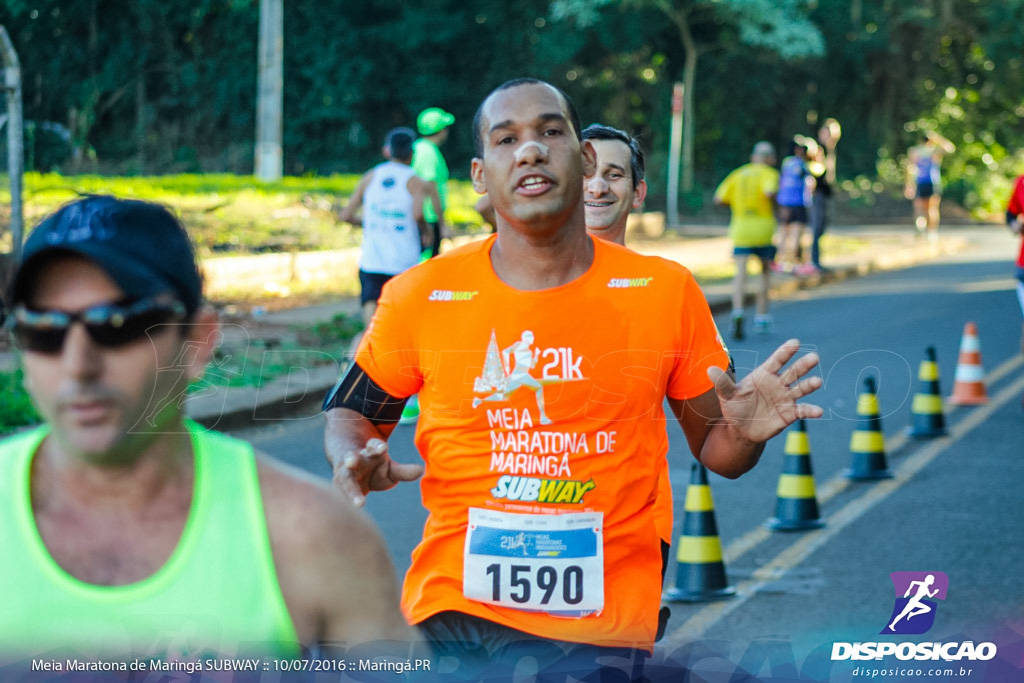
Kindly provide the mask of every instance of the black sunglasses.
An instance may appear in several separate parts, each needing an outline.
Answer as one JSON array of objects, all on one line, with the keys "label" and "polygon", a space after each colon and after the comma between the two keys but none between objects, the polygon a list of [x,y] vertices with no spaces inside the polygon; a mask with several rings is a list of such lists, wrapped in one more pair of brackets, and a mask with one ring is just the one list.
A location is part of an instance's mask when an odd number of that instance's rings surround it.
[{"label": "black sunglasses", "polygon": [[16,342],[23,350],[46,354],[58,353],[62,350],[66,334],[74,322],[81,322],[92,340],[101,347],[115,348],[143,338],[153,326],[182,321],[186,316],[186,310],[183,304],[177,301],[164,301],[148,298],[129,304],[102,304],[74,313],[54,310],[44,311],[31,310],[21,303],[15,307],[8,322],[12,330]]}]

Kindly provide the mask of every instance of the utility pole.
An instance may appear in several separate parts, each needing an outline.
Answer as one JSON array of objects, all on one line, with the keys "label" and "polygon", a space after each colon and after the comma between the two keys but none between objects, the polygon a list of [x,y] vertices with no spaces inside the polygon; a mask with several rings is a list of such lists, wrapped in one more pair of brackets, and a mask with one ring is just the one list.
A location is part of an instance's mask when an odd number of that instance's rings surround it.
[{"label": "utility pole", "polygon": [[672,113],[669,158],[669,164],[667,178],[667,205],[668,219],[666,228],[676,229],[679,225],[679,212],[678,207],[679,185],[680,151],[682,132],[683,101],[684,87],[682,83],[675,83],[673,87],[672,102]]},{"label": "utility pole", "polygon": [[262,181],[277,181],[282,175],[283,41],[283,0],[260,0],[258,63],[258,84],[254,174]]},{"label": "utility pole", "polygon": [[24,159],[24,137],[22,107],[22,95],[20,61],[5,27],[0,26],[0,50],[4,67],[3,86],[7,94],[8,160],[8,167],[11,201],[11,211],[12,259],[16,262],[20,258],[23,236],[22,180]]}]

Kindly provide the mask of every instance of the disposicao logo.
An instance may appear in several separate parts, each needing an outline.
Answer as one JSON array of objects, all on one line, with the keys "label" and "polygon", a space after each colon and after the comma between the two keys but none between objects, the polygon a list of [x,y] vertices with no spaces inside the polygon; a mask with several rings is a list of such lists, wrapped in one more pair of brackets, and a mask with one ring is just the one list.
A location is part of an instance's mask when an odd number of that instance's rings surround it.
[{"label": "disposicao logo", "polygon": [[887,625],[880,634],[924,634],[933,627],[938,603],[934,600],[945,600],[949,583],[948,576],[943,572],[936,571],[926,572],[911,572],[903,571],[890,574],[896,596],[894,607]]},{"label": "disposicao logo", "polygon": [[[904,572],[890,574],[895,594],[894,606],[886,626],[879,634],[886,635],[915,635],[927,633],[934,624],[938,604],[935,600],[945,600],[949,584],[949,577],[943,572],[936,571],[920,572]],[[831,655],[831,660],[880,660],[889,655],[901,660],[985,661],[994,658],[997,653],[996,645],[990,642],[975,643],[971,641],[958,642],[834,642]]]}]

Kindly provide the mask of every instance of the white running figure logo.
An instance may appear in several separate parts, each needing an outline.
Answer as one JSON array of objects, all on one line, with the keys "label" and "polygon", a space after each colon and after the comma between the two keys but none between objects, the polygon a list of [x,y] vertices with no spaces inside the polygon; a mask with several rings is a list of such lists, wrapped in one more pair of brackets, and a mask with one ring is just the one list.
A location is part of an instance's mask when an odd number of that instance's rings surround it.
[{"label": "white running figure logo", "polygon": [[929,588],[935,581],[935,576],[929,573],[923,581],[912,581],[908,587],[903,597],[905,598],[909,597],[911,592],[917,587],[917,592],[908,602],[904,608],[889,626],[889,631],[894,631],[895,624],[905,617],[908,621],[912,617],[932,611],[932,607],[922,602],[922,599],[926,597],[934,597],[939,591],[938,587],[929,592]]},{"label": "white running figure logo", "polygon": [[527,330],[522,333],[521,338],[501,352],[501,369],[495,368],[496,344],[493,332],[483,376],[477,378],[474,389],[478,392],[493,391],[485,398],[475,397],[472,403],[474,410],[484,401],[507,401],[512,393],[523,386],[534,391],[537,401],[540,424],[547,425],[552,423],[545,413],[542,382],[530,374],[539,359],[540,349],[533,349],[534,335],[532,331]]}]

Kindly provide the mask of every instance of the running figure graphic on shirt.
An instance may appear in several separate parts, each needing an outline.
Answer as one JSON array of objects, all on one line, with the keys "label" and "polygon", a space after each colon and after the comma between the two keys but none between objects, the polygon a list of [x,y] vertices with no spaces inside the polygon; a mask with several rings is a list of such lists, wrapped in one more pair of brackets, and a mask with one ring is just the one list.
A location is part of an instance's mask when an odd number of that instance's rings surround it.
[{"label": "running figure graphic on shirt", "polygon": [[917,591],[913,597],[908,601],[904,608],[888,627],[890,631],[894,631],[896,623],[905,617],[908,620],[915,616],[928,613],[932,611],[932,607],[922,602],[922,598],[933,597],[940,591],[937,587],[934,591],[928,591],[935,581],[935,576],[929,573],[923,581],[914,581],[910,583],[903,597],[907,598],[913,590],[917,587]]},{"label": "running figure graphic on shirt", "polygon": [[472,405],[475,410],[484,402],[500,402],[509,401],[512,394],[520,388],[528,388],[534,392],[538,408],[540,424],[547,425],[553,423],[545,413],[543,388],[548,383],[568,381],[561,378],[536,379],[531,372],[536,366],[541,353],[540,348],[533,348],[535,339],[532,331],[526,330],[517,341],[499,353],[496,337],[494,330],[489,342],[482,374],[474,381],[474,393],[487,395],[474,397]]}]

